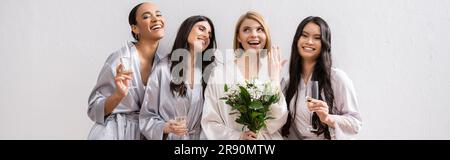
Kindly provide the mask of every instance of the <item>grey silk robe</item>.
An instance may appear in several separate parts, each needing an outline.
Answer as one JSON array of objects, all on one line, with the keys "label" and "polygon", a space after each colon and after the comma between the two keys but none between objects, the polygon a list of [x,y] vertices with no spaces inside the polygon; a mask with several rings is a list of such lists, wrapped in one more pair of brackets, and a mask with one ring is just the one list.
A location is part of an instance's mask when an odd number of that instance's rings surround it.
[{"label": "grey silk robe", "polygon": [[[137,50],[133,44],[128,43],[129,52],[126,51],[127,47],[124,46],[110,55],[107,59],[99,74],[97,82],[89,97],[88,104],[89,104],[88,111],[88,115],[91,120],[95,122],[89,134],[88,139],[128,140],[132,140],[141,139],[141,135],[139,131],[138,116],[143,99],[145,88],[149,85],[144,85],[141,78],[140,69],[140,61]],[[122,100],[112,112],[110,115],[105,115],[104,110],[106,99],[113,94],[116,89],[116,86],[114,82],[114,78],[116,75],[116,68],[120,63],[119,58],[126,55],[131,57],[132,69],[133,72],[129,92]],[[156,52],[153,64],[153,68],[160,58]]]},{"label": "grey silk robe", "polygon": [[[148,139],[157,140],[163,140],[163,129],[166,122],[170,120],[174,120],[180,110],[186,113],[187,126],[189,133],[186,139],[193,140],[200,139],[201,130],[201,126],[200,124],[203,106],[203,89],[201,83],[201,69],[197,68],[195,69],[194,84],[192,90],[186,83],[187,93],[185,97],[175,96],[170,90],[170,84],[172,79],[170,69],[170,63],[167,57],[160,61],[160,62],[155,68],[149,80],[149,85],[146,90],[143,103],[139,117],[141,133]],[[178,140],[183,137],[170,133],[167,136],[167,140]]]}]

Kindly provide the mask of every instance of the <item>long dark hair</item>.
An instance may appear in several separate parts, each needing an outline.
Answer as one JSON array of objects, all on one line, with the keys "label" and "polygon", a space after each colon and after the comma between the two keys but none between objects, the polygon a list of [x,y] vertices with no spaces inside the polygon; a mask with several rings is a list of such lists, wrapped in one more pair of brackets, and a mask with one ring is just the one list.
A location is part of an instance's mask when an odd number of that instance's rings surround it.
[{"label": "long dark hair", "polygon": [[[145,3],[146,2],[142,3],[141,3],[135,6],[130,12],[128,18],[129,24],[130,26],[135,25],[137,25],[137,21],[136,17],[137,11],[141,5]],[[139,39],[137,35],[138,34],[135,34],[132,30],[131,33],[133,37],[136,41],[139,41]]]},{"label": "long dark hair", "polygon": [[[282,135],[286,137],[289,133],[289,129],[293,120],[295,119],[296,111],[296,101],[295,99],[293,115],[291,113],[289,105],[291,101],[296,93],[297,92],[302,74],[300,74],[303,70],[303,59],[299,53],[297,44],[305,26],[311,22],[316,24],[320,27],[321,37],[321,52],[319,56],[316,60],[316,62],[312,76],[312,80],[319,81],[319,93],[323,92],[325,97],[319,94],[319,100],[325,100],[329,107],[329,113],[331,113],[334,107],[334,95],[330,80],[331,74],[332,59],[331,58],[331,32],[328,25],[322,18],[318,17],[311,16],[304,19],[299,25],[297,29],[293,40],[291,54],[289,69],[289,76],[290,76],[286,93],[286,101],[288,105],[288,109],[289,113],[287,122],[282,129]],[[328,129],[328,125],[321,123],[318,115],[314,112],[312,119],[312,124],[314,128],[318,128],[318,131],[313,132],[317,135],[324,133],[325,138],[331,139],[331,137]]]},{"label": "long dark hair", "polygon": [[[188,52],[190,49],[188,42],[188,37],[193,27],[197,22],[206,21],[208,22],[211,28],[210,42],[206,49],[202,52],[202,56],[206,51],[211,52],[216,49],[217,44],[216,44],[214,27],[212,21],[207,17],[198,15],[196,16],[192,16],[186,19],[181,25],[178,31],[171,53],[169,54],[169,58],[171,62],[170,71],[172,72],[173,68],[178,64],[183,61],[183,56],[178,60],[171,59],[173,52],[178,49],[186,49]],[[187,87],[184,82],[184,79],[181,83],[175,84],[172,79],[170,86],[170,90],[172,94],[177,93],[181,96],[185,96]],[[205,74],[205,68],[209,65],[215,60],[215,57],[212,57],[211,61],[204,61],[202,57],[202,75],[206,75]],[[202,82],[203,92],[206,87],[206,80],[204,78]],[[183,70],[179,71],[178,76],[183,77]]]}]

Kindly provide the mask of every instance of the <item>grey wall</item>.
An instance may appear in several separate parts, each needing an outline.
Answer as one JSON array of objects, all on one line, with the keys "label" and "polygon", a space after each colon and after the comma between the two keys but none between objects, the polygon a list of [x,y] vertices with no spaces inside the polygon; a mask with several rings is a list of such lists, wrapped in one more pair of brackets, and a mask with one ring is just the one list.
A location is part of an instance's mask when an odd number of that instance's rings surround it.
[{"label": "grey wall", "polygon": [[[334,66],[343,69],[353,81],[356,89],[363,121],[363,129],[358,139],[450,139],[450,101],[447,97],[450,93],[450,46],[448,42],[450,23],[450,0],[373,0],[369,1],[349,0],[211,0],[154,0],[160,7],[167,20],[166,36],[160,46],[166,49],[170,48],[178,27],[184,19],[192,15],[201,14],[208,16],[214,21],[219,48],[223,50],[232,48],[232,41],[234,25],[240,15],[249,10],[257,10],[264,15],[269,24],[274,43],[280,45],[284,52],[283,57],[288,58],[294,32],[300,21],[308,15],[322,16],[330,25],[332,32],[332,46]],[[60,0],[0,0],[0,7],[0,139],[85,139],[92,124],[86,113],[88,96],[97,79],[98,72],[109,54],[131,39],[127,17],[130,10],[141,1],[105,0],[80,0],[76,1]]]}]

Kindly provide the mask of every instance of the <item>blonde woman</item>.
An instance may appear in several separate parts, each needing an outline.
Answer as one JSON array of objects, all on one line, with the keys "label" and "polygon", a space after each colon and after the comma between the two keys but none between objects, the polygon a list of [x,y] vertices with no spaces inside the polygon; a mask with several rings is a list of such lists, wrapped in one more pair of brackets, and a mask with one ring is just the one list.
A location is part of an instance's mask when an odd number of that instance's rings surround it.
[{"label": "blonde woman", "polygon": [[271,47],[271,42],[269,30],[262,16],[258,13],[251,10],[240,17],[236,25],[234,43],[235,54],[236,58],[232,61],[223,65],[218,65],[213,71],[209,80],[208,85],[205,91],[205,101],[203,111],[203,117],[201,123],[203,128],[204,136],[208,139],[251,140],[260,139],[282,139],[279,129],[283,126],[286,121],[287,115],[286,103],[282,94],[281,95],[279,102],[270,106],[269,116],[274,118],[266,121],[267,127],[262,129],[257,133],[250,131],[234,120],[240,115],[236,114],[230,115],[232,108],[219,98],[224,97],[224,84],[231,85],[244,82],[246,80],[256,79],[260,81],[270,81],[278,87],[280,83],[279,81],[281,66],[279,49],[276,47]]}]

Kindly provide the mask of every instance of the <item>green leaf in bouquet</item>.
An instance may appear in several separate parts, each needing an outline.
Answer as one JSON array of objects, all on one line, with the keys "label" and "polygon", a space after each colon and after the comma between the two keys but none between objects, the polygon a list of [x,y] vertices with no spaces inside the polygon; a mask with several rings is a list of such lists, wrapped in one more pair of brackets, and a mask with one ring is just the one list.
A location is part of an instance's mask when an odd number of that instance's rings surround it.
[{"label": "green leaf in bouquet", "polygon": [[[269,93],[271,94],[261,95],[257,100],[256,98],[261,92],[257,85],[253,81],[247,82],[247,81],[243,84],[237,84],[236,87],[240,88],[236,91],[231,89],[229,85],[225,85],[224,88],[225,92],[234,92],[232,93],[227,93],[226,97],[221,98],[221,100],[225,100],[226,104],[232,107],[233,112],[229,115],[241,113],[235,120],[235,122],[240,124],[252,131],[256,133],[262,128],[266,127],[266,120],[274,118],[268,117],[267,113],[270,109],[270,105],[279,102],[279,94],[271,95],[272,93],[267,91],[263,93]],[[252,98],[250,91],[257,96]],[[271,90],[266,86],[265,90]]]},{"label": "green leaf in bouquet", "polygon": [[[254,119],[259,119],[258,116],[259,118],[262,114],[263,113],[256,112],[252,112],[251,114],[251,118]],[[264,117],[263,116],[263,118],[264,118]]]},{"label": "green leaf in bouquet", "polygon": [[278,102],[279,100],[279,96],[277,95],[274,95],[270,96],[268,103],[270,105]]},{"label": "green leaf in bouquet", "polygon": [[264,123],[265,119],[265,117],[263,116],[258,116],[257,117],[256,116],[257,120],[259,126],[260,124]]},{"label": "green leaf in bouquet", "polygon": [[270,106],[267,105],[265,106],[264,107],[261,111],[262,113],[266,113],[270,110]]},{"label": "green leaf in bouquet", "polygon": [[266,104],[267,105],[263,105],[263,107],[260,112],[263,113],[265,113],[269,111],[270,109],[270,105]]},{"label": "green leaf in bouquet", "polygon": [[244,101],[240,96],[241,95],[238,95],[233,103],[242,105],[246,105],[245,99]]},{"label": "green leaf in bouquet", "polygon": [[224,87],[224,91],[227,92],[228,92],[229,88],[227,84],[225,84]]},{"label": "green leaf in bouquet", "polygon": [[237,111],[236,112],[232,112],[228,115],[231,115],[241,113]]},{"label": "green leaf in bouquet", "polygon": [[276,118],[270,117],[266,117],[265,120],[274,119]]},{"label": "green leaf in bouquet", "polygon": [[238,104],[230,103],[231,104],[226,103],[232,107],[232,109],[238,110],[239,108]]},{"label": "green leaf in bouquet", "polygon": [[242,116],[242,115],[234,121],[238,122],[237,123],[244,125],[249,125],[249,123],[247,122],[249,122],[246,118],[246,116]]},{"label": "green leaf in bouquet", "polygon": [[263,105],[261,101],[255,100],[256,101],[252,101],[249,106],[249,108],[254,110],[258,110],[263,108]]},{"label": "green leaf in bouquet", "polygon": [[240,106],[241,106],[243,110],[242,109],[242,113],[247,113],[249,109],[247,105],[243,104],[240,104]]},{"label": "green leaf in bouquet", "polygon": [[256,133],[261,129],[261,125],[258,124],[258,122],[254,122],[254,123],[255,124],[251,125],[248,126],[249,130],[250,130],[255,133]]},{"label": "green leaf in bouquet", "polygon": [[234,105],[232,101],[230,100],[226,100],[225,103],[233,107]]},{"label": "green leaf in bouquet", "polygon": [[262,124],[261,124],[259,129],[258,130],[262,128],[266,128],[266,124],[264,123]]},{"label": "green leaf in bouquet", "polygon": [[244,100],[246,104],[250,104],[251,100],[250,97],[251,97],[249,93],[246,88],[245,88],[241,86],[239,86],[240,89],[240,93],[239,94],[242,100]]},{"label": "green leaf in bouquet", "polygon": [[243,118],[238,118],[234,121],[240,124],[243,124],[244,126],[245,122],[241,119]]}]

